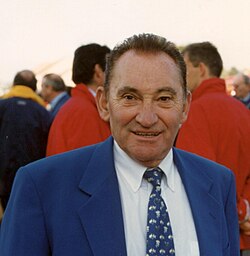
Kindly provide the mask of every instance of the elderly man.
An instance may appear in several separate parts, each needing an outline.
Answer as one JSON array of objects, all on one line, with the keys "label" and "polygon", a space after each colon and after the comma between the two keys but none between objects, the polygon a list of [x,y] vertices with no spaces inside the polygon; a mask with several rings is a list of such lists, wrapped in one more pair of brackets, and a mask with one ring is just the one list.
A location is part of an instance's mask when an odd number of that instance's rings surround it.
[{"label": "elderly man", "polygon": [[249,110],[250,108],[250,77],[244,74],[240,73],[238,73],[235,77],[233,83],[235,90],[236,95],[235,95],[237,99],[239,99]]},{"label": "elderly man", "polygon": [[66,91],[66,87],[64,81],[59,75],[52,73],[45,75],[42,80],[42,86],[41,95],[45,101],[49,103],[50,108],[49,109],[50,114],[51,112],[52,120],[53,120],[62,106],[63,106],[70,97]]},{"label": "elderly man", "polygon": [[52,255],[119,256],[168,255],[187,256],[204,255],[208,256],[223,255],[239,256],[238,229],[234,175],[230,170],[213,162],[173,148],[173,144],[180,125],[186,120],[191,96],[186,89],[186,70],[183,58],[175,46],[164,38],[150,34],[142,34],[128,39],[113,49],[107,60],[106,79],[105,86],[97,89],[97,103],[101,117],[110,124],[112,136],[104,142],[47,158],[20,170],[15,185],[8,208],[1,227],[0,250],[1,256],[12,255]]}]

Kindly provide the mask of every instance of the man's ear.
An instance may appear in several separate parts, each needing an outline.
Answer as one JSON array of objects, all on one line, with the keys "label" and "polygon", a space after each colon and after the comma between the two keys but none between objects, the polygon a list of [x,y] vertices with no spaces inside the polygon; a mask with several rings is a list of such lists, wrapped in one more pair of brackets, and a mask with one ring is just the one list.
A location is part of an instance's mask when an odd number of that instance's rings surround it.
[{"label": "man's ear", "polygon": [[183,106],[183,110],[182,114],[181,123],[182,124],[187,120],[188,114],[189,111],[192,98],[192,95],[190,91],[188,91],[185,102],[184,102]]},{"label": "man's ear", "polygon": [[209,78],[209,70],[207,66],[202,62],[199,63],[200,76],[202,79],[206,79]]},{"label": "man's ear", "polygon": [[96,94],[96,102],[99,113],[99,114],[104,121],[109,122],[110,115],[109,111],[107,95],[106,94],[103,86],[99,86],[97,89]]}]

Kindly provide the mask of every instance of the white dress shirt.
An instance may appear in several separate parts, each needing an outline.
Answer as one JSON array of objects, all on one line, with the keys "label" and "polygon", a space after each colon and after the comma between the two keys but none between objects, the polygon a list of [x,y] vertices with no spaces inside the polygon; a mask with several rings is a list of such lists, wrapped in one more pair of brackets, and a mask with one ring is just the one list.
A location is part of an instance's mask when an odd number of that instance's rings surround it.
[{"label": "white dress shirt", "polygon": [[[127,253],[128,256],[146,256],[146,237],[147,215],[148,200],[152,189],[152,185],[142,178],[147,168],[134,161],[120,148],[116,142],[114,142],[114,159],[119,185],[122,207],[124,223],[125,234]],[[198,242],[195,227],[188,199],[183,185],[177,169],[173,161],[173,153],[171,149],[168,154],[159,166],[165,174],[162,179],[161,186],[161,194],[167,206],[173,233],[176,256],[199,256],[199,251]]]}]

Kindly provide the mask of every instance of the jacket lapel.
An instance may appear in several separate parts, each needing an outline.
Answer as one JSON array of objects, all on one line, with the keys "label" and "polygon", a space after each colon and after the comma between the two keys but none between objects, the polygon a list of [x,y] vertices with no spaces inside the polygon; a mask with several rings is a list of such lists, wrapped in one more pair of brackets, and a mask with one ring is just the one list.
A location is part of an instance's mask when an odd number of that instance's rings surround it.
[{"label": "jacket lapel", "polygon": [[[89,243],[94,255],[98,256],[111,255],[127,256],[121,205],[118,182],[114,166],[113,153],[113,139],[110,138],[103,143],[97,146],[79,185],[79,189],[83,192],[83,204],[79,210],[79,214],[83,228],[86,233]],[[193,164],[185,157],[183,157],[181,151],[174,149],[174,161],[178,169],[188,197],[192,212],[196,229],[199,244],[200,256],[213,255],[220,246],[220,233],[218,229],[220,226],[220,205],[213,194],[214,187],[213,180],[202,171],[202,166],[198,164],[195,169]],[[218,246],[214,242],[217,241]]]},{"label": "jacket lapel", "polygon": [[205,174],[202,170],[203,166],[199,164],[191,164],[191,161],[186,159],[191,156],[182,157],[182,152],[178,150],[174,149],[174,161],[178,169],[188,197],[192,212],[199,244],[200,254],[201,256],[210,255],[214,255],[214,253],[220,251],[220,235],[219,227],[221,226],[220,222],[220,218],[221,206],[217,201],[214,195],[214,184],[210,177]]},{"label": "jacket lapel", "polygon": [[117,178],[114,166],[113,153],[113,141],[111,137],[107,141],[102,144],[98,145],[81,180],[79,187],[84,193],[83,204],[79,210],[79,214],[83,228],[86,233],[89,243],[94,255],[98,256],[109,255],[113,255],[126,256],[126,248],[122,213],[119,190]]}]

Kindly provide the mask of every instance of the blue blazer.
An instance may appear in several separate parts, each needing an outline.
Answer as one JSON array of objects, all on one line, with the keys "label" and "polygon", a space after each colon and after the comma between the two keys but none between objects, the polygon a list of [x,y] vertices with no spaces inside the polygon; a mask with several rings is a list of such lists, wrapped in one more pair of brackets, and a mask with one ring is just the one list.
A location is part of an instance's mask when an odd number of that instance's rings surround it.
[{"label": "blue blazer", "polygon": [[[113,151],[113,140],[111,136],[105,142],[91,146],[56,155],[30,164],[20,169],[16,177],[12,193],[2,224],[0,235],[0,256],[16,255],[27,256],[46,256],[50,255],[61,256],[127,256],[122,213],[118,182],[114,166]],[[238,222],[236,210],[235,187],[234,177],[231,171],[213,162],[186,152],[174,149],[174,159],[185,187],[192,211],[199,243],[200,255],[205,256],[239,256],[239,245]]]}]

